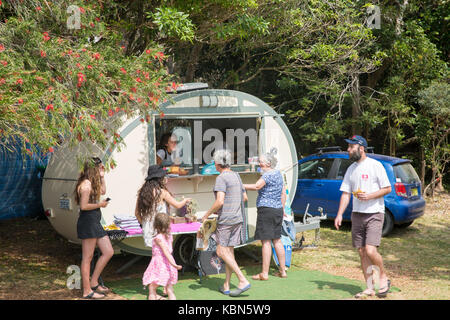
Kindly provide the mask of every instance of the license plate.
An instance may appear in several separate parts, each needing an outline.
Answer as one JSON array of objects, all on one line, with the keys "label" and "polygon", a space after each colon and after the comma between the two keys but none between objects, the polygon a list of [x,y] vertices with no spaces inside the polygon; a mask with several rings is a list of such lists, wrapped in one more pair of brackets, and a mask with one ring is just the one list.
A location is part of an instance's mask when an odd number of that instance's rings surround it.
[{"label": "license plate", "polygon": [[411,191],[411,195],[414,196],[418,196],[418,189],[416,188],[412,188]]}]

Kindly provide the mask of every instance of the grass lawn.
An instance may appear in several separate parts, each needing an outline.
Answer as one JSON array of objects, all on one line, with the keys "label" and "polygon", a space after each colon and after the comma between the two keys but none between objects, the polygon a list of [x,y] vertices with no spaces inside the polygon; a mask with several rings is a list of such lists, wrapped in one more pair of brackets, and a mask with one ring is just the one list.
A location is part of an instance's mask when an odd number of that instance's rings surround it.
[{"label": "grass lawn", "polygon": [[[80,247],[68,242],[57,234],[47,220],[20,219],[0,221],[0,299],[79,299],[81,294],[80,290],[70,290],[65,286],[69,276],[66,272],[69,265],[80,265]],[[450,195],[445,194],[427,200],[426,214],[405,229],[395,229],[391,235],[383,239],[379,250],[384,259],[385,267],[394,287],[393,292],[385,299],[450,299],[450,209]],[[351,299],[353,295],[364,287],[364,280],[359,265],[359,255],[351,245],[350,223],[344,224],[340,231],[335,230],[332,221],[322,222],[320,244],[318,249],[294,251],[288,280],[270,277],[270,281],[261,283],[251,280],[252,289],[239,299]],[[141,280],[142,275],[150,259],[144,258],[122,273],[117,274],[116,270],[130,260],[133,256],[125,255],[115,255],[103,273],[104,280],[114,288],[115,293],[108,295],[108,299],[146,299],[147,290],[142,289]],[[224,275],[209,276],[199,283],[197,274],[187,273],[180,276],[180,280],[175,289],[178,299],[231,299],[218,293],[217,289],[223,280]],[[260,267],[258,263],[249,258],[238,249],[236,253],[237,261],[247,276],[257,273]],[[257,244],[245,247],[259,257],[261,246]],[[307,245],[314,239],[314,231],[304,232]],[[231,282],[237,284],[236,277]]]}]

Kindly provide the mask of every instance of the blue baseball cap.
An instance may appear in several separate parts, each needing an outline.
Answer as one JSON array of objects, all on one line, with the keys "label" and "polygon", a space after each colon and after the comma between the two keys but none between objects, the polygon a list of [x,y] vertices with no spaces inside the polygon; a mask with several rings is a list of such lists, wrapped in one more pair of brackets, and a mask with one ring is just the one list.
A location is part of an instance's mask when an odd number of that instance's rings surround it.
[{"label": "blue baseball cap", "polygon": [[368,146],[366,139],[361,136],[357,135],[355,135],[348,139],[345,139],[346,142],[350,144],[358,144],[367,148]]}]

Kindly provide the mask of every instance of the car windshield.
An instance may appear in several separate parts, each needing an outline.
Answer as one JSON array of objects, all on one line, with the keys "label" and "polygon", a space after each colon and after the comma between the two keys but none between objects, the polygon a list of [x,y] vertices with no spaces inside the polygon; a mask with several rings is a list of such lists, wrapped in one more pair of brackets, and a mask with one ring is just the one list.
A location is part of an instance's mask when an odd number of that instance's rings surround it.
[{"label": "car windshield", "polygon": [[401,163],[403,164],[396,165],[393,167],[396,179],[396,182],[407,183],[407,184],[420,182],[420,179],[413,167],[410,163]]}]

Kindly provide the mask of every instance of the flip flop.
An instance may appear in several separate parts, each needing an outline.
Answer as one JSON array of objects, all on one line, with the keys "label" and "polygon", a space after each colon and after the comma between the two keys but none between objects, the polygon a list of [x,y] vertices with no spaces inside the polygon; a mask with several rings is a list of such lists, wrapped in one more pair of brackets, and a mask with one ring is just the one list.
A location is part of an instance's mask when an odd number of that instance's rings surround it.
[{"label": "flip flop", "polygon": [[[387,286],[384,287],[379,289],[377,295],[377,296],[382,298],[386,297],[389,291],[390,291],[391,286],[391,282],[388,278],[387,282]],[[384,290],[381,292],[379,291]]]},{"label": "flip flop", "polygon": [[282,276],[284,275],[280,274],[282,273],[278,271],[279,272],[274,273],[273,275],[277,277],[283,278],[287,278],[287,275]]},{"label": "flip flop", "polygon": [[229,295],[230,294],[230,290],[224,290],[223,286],[219,287],[219,292],[220,292],[225,295]]},{"label": "flip flop", "polygon": [[[84,299],[101,299],[105,298],[105,295],[104,294],[100,294],[103,295],[100,297],[95,298],[94,295],[94,294],[97,292],[93,291],[91,293],[86,296],[81,297]],[[98,294],[99,294],[101,293],[97,293]]]},{"label": "flip flop", "polygon": [[[93,287],[91,287],[92,290],[97,292],[98,293],[105,294],[109,293],[109,289],[99,284],[97,286]],[[99,290],[99,286],[101,288],[106,288],[102,290]]]},{"label": "flip flop", "polygon": [[373,291],[370,293],[367,292],[367,290],[364,291],[359,293],[357,293],[354,297],[358,299],[367,297],[374,296],[375,294],[375,292]]},{"label": "flip flop", "polygon": [[268,276],[266,279],[262,274],[263,273],[258,273],[260,274],[254,275],[253,274],[252,279],[255,280],[267,281],[268,280]]},{"label": "flip flop", "polygon": [[250,289],[251,286],[250,282],[248,285],[243,288],[237,288],[236,290],[230,291],[230,292],[229,296],[236,297],[243,293],[244,292]]}]

